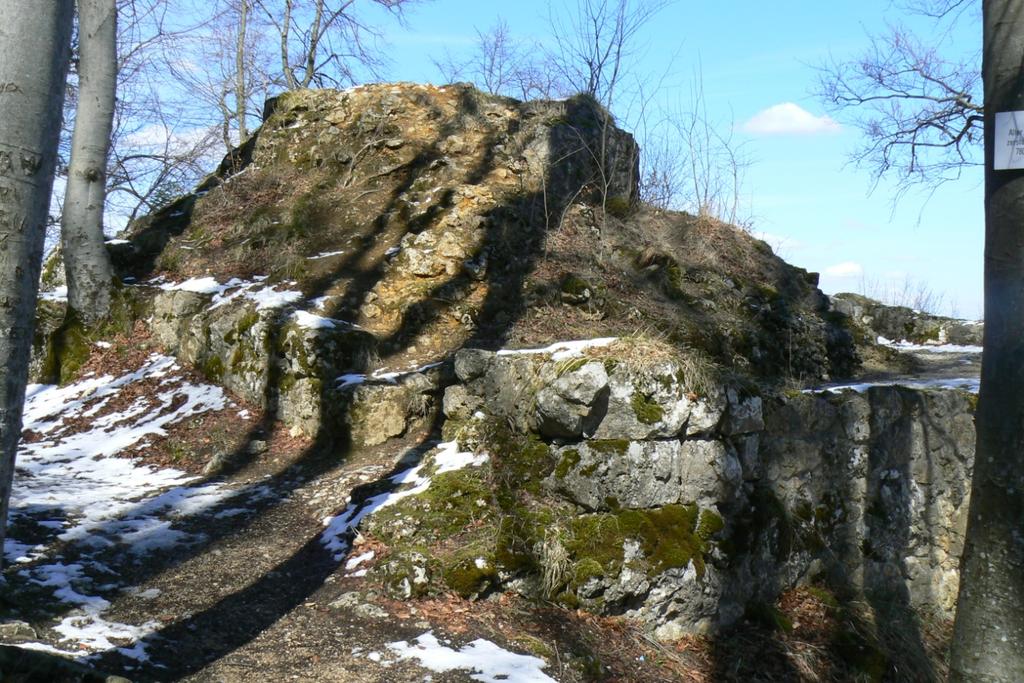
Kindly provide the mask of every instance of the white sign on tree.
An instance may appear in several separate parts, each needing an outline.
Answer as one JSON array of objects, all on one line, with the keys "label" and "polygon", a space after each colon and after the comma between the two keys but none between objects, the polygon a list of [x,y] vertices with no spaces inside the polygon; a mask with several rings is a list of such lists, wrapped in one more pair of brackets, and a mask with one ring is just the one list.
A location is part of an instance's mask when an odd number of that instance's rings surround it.
[{"label": "white sign on tree", "polygon": [[996,112],[995,117],[995,136],[993,170],[1024,169],[1024,111],[1016,111],[1012,112]]}]

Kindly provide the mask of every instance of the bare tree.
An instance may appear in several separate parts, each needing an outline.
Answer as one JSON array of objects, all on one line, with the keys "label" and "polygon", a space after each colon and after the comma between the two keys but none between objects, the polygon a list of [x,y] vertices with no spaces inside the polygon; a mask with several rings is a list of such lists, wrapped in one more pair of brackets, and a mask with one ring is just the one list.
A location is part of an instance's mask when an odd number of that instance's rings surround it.
[{"label": "bare tree", "polygon": [[0,518],[0,546],[4,536],[23,407],[46,222],[56,161],[73,15],[73,0],[6,0],[0,4],[0,246],[0,326],[5,332],[0,338]]},{"label": "bare tree", "polygon": [[111,140],[117,84],[117,9],[114,0],[79,0],[79,27],[78,94],[70,163],[62,211],[61,229],[62,245],[68,288],[68,319],[90,324],[105,317],[109,313],[113,272],[106,246],[103,227],[106,191],[107,158]]},{"label": "bare tree", "polygon": [[951,61],[943,56],[944,42],[941,38],[950,28],[947,24],[961,19],[971,5],[964,0],[913,0],[908,8],[938,21],[939,41],[920,39],[902,26],[893,26],[885,35],[872,37],[868,50],[857,60],[831,62],[821,68],[817,94],[837,116],[850,115],[854,124],[863,132],[865,142],[853,157],[855,161],[870,168],[876,178],[894,176],[898,186],[898,195],[917,184],[934,185],[959,177],[964,167],[977,164],[982,138],[983,108],[980,95],[981,82],[977,56],[961,61]]},{"label": "bare tree", "polygon": [[638,33],[660,11],[671,4],[673,0],[575,0],[573,7],[564,6],[564,15],[550,14],[550,22],[557,42],[549,61],[575,92],[588,94],[606,106],[610,106],[623,79],[631,70],[641,47],[637,40]]},{"label": "bare tree", "polygon": [[281,6],[271,0],[259,0],[268,20],[273,24],[279,39],[281,71],[285,87],[290,90],[315,86],[350,84],[358,81],[357,70],[361,68],[374,75],[379,73],[385,62],[383,55],[375,47],[380,35],[379,30],[361,18],[357,11],[359,7],[372,3],[401,19],[405,8],[417,0],[335,0],[282,0]]},{"label": "bare tree", "polygon": [[472,82],[479,88],[491,94],[510,96],[524,100],[559,97],[569,94],[567,86],[560,78],[558,69],[551,68],[539,44],[521,42],[513,36],[507,23],[499,17],[494,25],[485,31],[476,28],[475,48],[472,53],[462,61],[455,59],[447,49],[442,57],[433,59],[434,65],[448,82],[467,80]]}]

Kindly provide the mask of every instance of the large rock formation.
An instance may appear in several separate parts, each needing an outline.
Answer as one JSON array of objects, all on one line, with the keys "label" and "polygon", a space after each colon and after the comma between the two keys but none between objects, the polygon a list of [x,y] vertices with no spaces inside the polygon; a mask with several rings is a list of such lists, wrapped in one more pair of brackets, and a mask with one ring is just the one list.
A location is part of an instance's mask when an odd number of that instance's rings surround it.
[{"label": "large rock formation", "polygon": [[[949,619],[957,591],[957,564],[962,547],[973,446],[972,395],[957,391],[920,391],[894,387],[761,397],[746,390],[705,386],[700,396],[687,381],[684,358],[643,365],[614,351],[601,357],[554,360],[544,355],[501,355],[467,350],[456,355],[458,382],[444,392],[449,434],[464,446],[492,453],[492,463],[475,473],[460,473],[444,490],[444,499],[414,496],[370,521],[369,531],[387,540],[401,557],[414,552],[419,560],[402,566],[421,575],[420,592],[448,588],[472,597],[502,587],[606,614],[626,614],[642,620],[664,639],[728,626],[756,605],[773,603],[781,591],[800,583],[825,583],[842,595],[888,604],[905,604]],[[446,549],[449,538],[463,538],[476,564]],[[392,580],[405,574],[392,563],[387,569]]]},{"label": "large rock formation", "polygon": [[[867,309],[833,310],[813,274],[787,264],[743,231],[716,221],[637,205],[637,146],[591,98],[526,103],[482,94],[467,86],[372,85],[349,90],[289,93],[270,104],[264,126],[193,193],[131,227],[126,244],[114,245],[132,317],[145,320],[156,342],[294,432],[364,449],[423,426],[491,457],[485,465],[437,474],[428,488],[366,518],[364,531],[389,548],[372,575],[399,598],[448,589],[470,599],[501,589],[600,613],[633,615],[663,638],[721,628],[792,584],[821,580],[859,597],[881,596],[947,614],[952,606],[971,455],[970,396],[879,387],[864,394],[804,394],[781,390],[855,373]],[[55,325],[46,325],[37,346],[37,368],[72,369],[65,344],[47,341]],[[616,337],[588,348],[529,353],[497,351],[584,337]],[[88,330],[75,348],[89,350]]]}]

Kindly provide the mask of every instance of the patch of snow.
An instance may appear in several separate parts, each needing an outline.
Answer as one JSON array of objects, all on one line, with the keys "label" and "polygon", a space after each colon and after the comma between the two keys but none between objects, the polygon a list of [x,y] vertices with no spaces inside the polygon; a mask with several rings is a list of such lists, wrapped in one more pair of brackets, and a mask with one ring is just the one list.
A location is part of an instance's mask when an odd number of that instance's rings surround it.
[{"label": "patch of snow", "polygon": [[303,299],[302,292],[290,290],[278,290],[273,286],[254,289],[266,280],[266,276],[255,276],[253,281],[244,281],[237,278],[233,278],[222,284],[212,277],[194,278],[178,283],[168,282],[158,283],[150,281],[164,291],[179,290],[212,295],[211,308],[217,308],[241,297],[256,302],[257,310],[281,308],[299,301]]},{"label": "patch of snow", "polygon": [[406,376],[423,372],[437,367],[442,365],[443,361],[429,363],[424,365],[403,370],[394,371],[385,369],[378,369],[369,375],[357,373],[346,374],[339,376],[336,380],[339,389],[364,383],[369,380],[381,381],[391,384],[397,384],[398,380]]},{"label": "patch of snow", "polygon": [[364,383],[366,380],[366,374],[344,374],[337,378],[337,385],[339,389],[357,385]]},{"label": "patch of snow", "polygon": [[371,550],[349,559],[344,566],[347,571],[352,571],[359,567],[362,564],[371,560],[375,557],[375,552]]},{"label": "patch of snow", "polygon": [[[397,489],[376,495],[360,504],[349,504],[339,515],[325,518],[323,522],[325,529],[321,535],[321,542],[337,561],[343,559],[350,549],[349,538],[364,518],[380,509],[390,506],[409,496],[420,494],[428,489],[432,480],[431,476],[456,470],[469,466],[481,466],[489,459],[489,455],[460,452],[455,441],[441,443],[436,447],[433,457],[418,465],[393,475],[389,480]],[[430,477],[422,474],[427,462],[432,462],[434,468]]]},{"label": "patch of snow", "polygon": [[402,248],[399,246],[394,246],[385,251],[385,257],[392,257],[396,255],[402,251]]},{"label": "patch of snow", "polygon": [[550,355],[553,361],[557,361],[580,356],[586,349],[607,346],[616,341],[618,337],[608,337],[583,340],[558,342],[543,348],[527,349],[504,349],[497,351],[498,355],[526,355],[541,354]]},{"label": "patch of snow", "polygon": [[301,292],[288,290],[278,291],[272,287],[268,287],[260,290],[247,292],[245,297],[257,303],[257,310],[280,308],[299,301],[303,298]]},{"label": "patch of snow", "polygon": [[316,315],[302,310],[293,312],[292,317],[298,326],[305,329],[335,329],[340,327],[345,328],[352,328],[359,329],[358,325],[340,320]]},{"label": "patch of snow", "polygon": [[330,300],[337,297],[327,295],[314,298],[309,302],[313,307],[314,310],[324,309]]},{"label": "patch of snow", "polygon": [[227,289],[234,286],[230,283],[222,285],[214,277],[204,277],[202,278],[191,278],[179,283],[163,283],[159,285],[159,288],[165,291],[179,290],[184,291],[202,294],[221,294]]},{"label": "patch of snow", "polygon": [[307,260],[315,260],[329,258],[335,256],[344,254],[345,252],[341,250],[337,251],[323,252],[313,256],[307,257]]},{"label": "patch of snow", "polygon": [[931,343],[917,344],[905,341],[892,341],[880,335],[877,339],[878,344],[901,351],[910,352],[947,353],[970,354],[981,354],[983,350],[982,346],[972,345],[965,345],[943,344],[937,342]]},{"label": "patch of snow", "polygon": [[538,657],[510,652],[487,640],[477,639],[457,650],[441,644],[432,632],[428,631],[416,638],[412,644],[406,641],[389,642],[386,647],[401,660],[416,659],[421,666],[437,673],[443,673],[455,670],[467,670],[473,672],[470,679],[484,683],[556,683],[554,679],[546,675],[543,670],[548,665]]},{"label": "patch of snow", "polygon": [[39,292],[39,299],[49,301],[66,302],[68,295],[68,288],[65,286],[61,286],[51,291]]},{"label": "patch of snow", "polygon": [[[52,532],[42,544],[30,545],[12,536],[5,541],[5,557],[20,565],[16,578],[51,589],[55,599],[75,608],[51,629],[64,641],[75,642],[79,657],[114,649],[127,657],[146,660],[144,639],[160,628],[153,621],[137,626],[113,622],[103,615],[111,606],[105,595],[127,587],[117,582],[117,574],[100,559],[99,552],[116,551],[120,557],[144,555],[203,540],[201,535],[174,528],[179,519],[204,514],[233,497],[244,495],[249,501],[273,494],[269,487],[261,485],[241,491],[219,484],[188,485],[195,478],[179,470],[154,468],[117,455],[146,445],[148,436],[165,434],[166,427],[201,413],[225,408],[229,404],[222,390],[214,385],[192,384],[179,374],[175,359],[153,353],[138,370],[119,376],[90,377],[64,387],[32,384],[25,393],[24,426],[38,437],[19,449],[11,501],[11,518],[33,518],[37,526]],[[159,390],[142,392],[123,409],[99,415],[127,386],[144,379],[159,381]],[[36,643],[32,649],[55,650],[49,646]]]},{"label": "patch of snow", "polygon": [[128,240],[122,239],[109,239],[105,241],[105,245],[117,245],[128,244],[132,243]]},{"label": "patch of snow", "polygon": [[849,390],[859,393],[866,393],[871,387],[890,386],[900,386],[915,389],[962,389],[974,393],[978,393],[980,386],[980,377],[965,377],[963,378],[943,378],[923,379],[905,378],[889,381],[869,382],[827,386],[803,390],[803,393],[838,393]]}]

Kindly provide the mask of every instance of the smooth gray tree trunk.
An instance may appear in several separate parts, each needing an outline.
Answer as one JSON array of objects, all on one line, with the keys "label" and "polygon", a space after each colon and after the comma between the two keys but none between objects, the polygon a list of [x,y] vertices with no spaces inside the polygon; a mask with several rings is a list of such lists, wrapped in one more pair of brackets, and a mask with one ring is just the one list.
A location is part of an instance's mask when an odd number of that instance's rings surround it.
[{"label": "smooth gray tree trunk", "polygon": [[248,102],[246,52],[247,23],[249,6],[249,0],[240,0],[238,8],[239,20],[236,43],[236,68],[235,105],[237,122],[239,134],[239,145],[245,142],[249,135],[246,116]]},{"label": "smooth gray tree trunk", "polygon": [[27,378],[43,246],[59,138],[73,14],[73,0],[0,0],[0,547],[4,536]]},{"label": "smooth gray tree trunk", "polygon": [[103,225],[106,188],[106,169],[114,115],[117,74],[117,12],[115,0],[79,0],[79,98],[77,103],[69,170],[62,215],[62,252],[67,277],[69,312],[70,319],[90,324],[107,317],[110,307],[113,270],[105,244]]},{"label": "smooth gray tree trunk", "polygon": [[951,660],[950,680],[978,682],[1024,682],[1024,170],[993,170],[993,157],[995,140],[995,113],[1024,110],[1024,3],[1019,0],[984,0],[983,5],[984,39],[983,72],[985,92],[985,331],[980,396],[976,418],[977,443],[965,549],[961,564],[961,580]]}]

